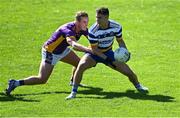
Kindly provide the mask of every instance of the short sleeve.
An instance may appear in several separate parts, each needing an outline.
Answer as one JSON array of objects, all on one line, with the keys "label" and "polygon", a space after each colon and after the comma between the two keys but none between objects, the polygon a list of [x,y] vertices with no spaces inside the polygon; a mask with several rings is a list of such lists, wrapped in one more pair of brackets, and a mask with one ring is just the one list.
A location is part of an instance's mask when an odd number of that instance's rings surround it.
[{"label": "short sleeve", "polygon": [[121,38],[122,36],[122,28],[119,24],[119,28],[118,26],[117,31],[115,34],[117,38]]},{"label": "short sleeve", "polygon": [[98,40],[96,36],[91,33],[89,33],[88,36],[89,41],[91,45],[97,45],[98,44]]},{"label": "short sleeve", "polygon": [[68,30],[65,30],[64,34],[65,32],[65,37],[75,37],[75,33],[71,30],[67,29]]}]

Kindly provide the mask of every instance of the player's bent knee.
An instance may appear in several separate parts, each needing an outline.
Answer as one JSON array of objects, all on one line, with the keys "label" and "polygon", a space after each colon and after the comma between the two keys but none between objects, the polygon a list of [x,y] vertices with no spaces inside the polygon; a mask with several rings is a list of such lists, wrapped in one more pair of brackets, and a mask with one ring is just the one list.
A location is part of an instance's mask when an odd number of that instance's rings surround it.
[{"label": "player's bent knee", "polygon": [[44,77],[39,77],[39,84],[46,84],[48,79]]},{"label": "player's bent knee", "polygon": [[41,84],[46,84],[48,82],[46,81],[41,81]]},{"label": "player's bent knee", "polygon": [[78,69],[78,70],[83,71],[85,71],[87,67],[87,64],[85,62],[81,62],[80,64],[79,62]]}]

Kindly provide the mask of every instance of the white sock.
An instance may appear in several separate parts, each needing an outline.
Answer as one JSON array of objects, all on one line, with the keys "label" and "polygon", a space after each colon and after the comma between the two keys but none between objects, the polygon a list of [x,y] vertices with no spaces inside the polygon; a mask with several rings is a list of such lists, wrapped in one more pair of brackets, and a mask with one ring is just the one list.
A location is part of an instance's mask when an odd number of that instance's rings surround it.
[{"label": "white sock", "polygon": [[20,84],[19,80],[16,80],[15,82],[15,86],[20,86]]}]

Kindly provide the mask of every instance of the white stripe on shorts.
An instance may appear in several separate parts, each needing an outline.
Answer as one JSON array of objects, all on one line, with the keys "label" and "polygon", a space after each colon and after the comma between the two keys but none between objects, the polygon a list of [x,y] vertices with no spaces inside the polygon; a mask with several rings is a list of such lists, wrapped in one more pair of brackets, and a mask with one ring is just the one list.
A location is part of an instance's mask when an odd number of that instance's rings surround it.
[{"label": "white stripe on shorts", "polygon": [[55,54],[48,52],[43,48],[42,49],[42,60],[46,62],[47,63],[52,64],[50,65],[55,65],[56,63],[67,55],[71,52],[71,49],[70,48],[66,48],[61,54]]}]

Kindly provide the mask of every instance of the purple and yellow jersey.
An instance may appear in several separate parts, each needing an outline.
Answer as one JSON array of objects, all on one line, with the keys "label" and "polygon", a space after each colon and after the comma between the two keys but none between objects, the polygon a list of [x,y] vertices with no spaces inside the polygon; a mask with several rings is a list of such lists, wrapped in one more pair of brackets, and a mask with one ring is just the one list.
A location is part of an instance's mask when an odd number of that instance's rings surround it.
[{"label": "purple and yellow jersey", "polygon": [[43,46],[46,50],[47,51],[51,53],[57,54],[61,54],[69,45],[67,42],[66,38],[68,38],[66,37],[74,38],[78,41],[80,39],[81,35],[83,35],[87,37],[88,35],[88,29],[85,31],[81,31],[78,33],[75,32],[75,22],[70,22],[68,23],[63,25],[59,27],[59,29],[55,31],[51,37],[50,38],[50,39],[45,42],[44,46]]}]

